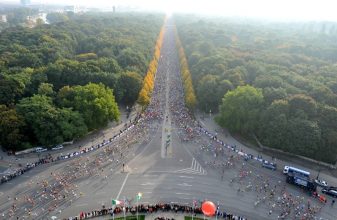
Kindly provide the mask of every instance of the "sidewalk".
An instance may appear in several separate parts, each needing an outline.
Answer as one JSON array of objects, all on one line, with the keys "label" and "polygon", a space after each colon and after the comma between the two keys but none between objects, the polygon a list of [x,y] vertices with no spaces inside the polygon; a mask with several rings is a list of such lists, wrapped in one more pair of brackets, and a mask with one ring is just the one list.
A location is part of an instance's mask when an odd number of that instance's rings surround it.
[{"label": "sidewalk", "polygon": [[107,127],[99,130],[94,131],[81,138],[80,140],[77,140],[71,145],[64,146],[63,150],[53,151],[49,150],[40,154],[36,153],[31,153],[23,155],[15,156],[13,155],[9,156],[4,152],[0,149],[0,174],[6,170],[10,167],[14,169],[19,167],[19,163],[23,166],[29,163],[35,162],[41,158],[49,154],[56,157],[61,154],[65,155],[73,152],[79,148],[79,147],[84,148],[89,147],[93,145],[98,144],[111,137],[115,134],[119,133],[120,130],[124,128],[124,124],[127,123],[129,124],[129,121],[134,119],[136,117],[140,107],[133,107],[129,117],[127,120],[127,113],[124,108],[120,107],[120,113],[121,113],[119,122],[113,122],[109,123]]},{"label": "sidewalk", "polygon": [[[243,152],[252,154],[253,155],[261,155],[265,159],[272,162],[272,156],[264,152],[254,149],[248,147],[241,143],[233,137],[224,129],[215,123],[213,114],[210,118],[209,113],[203,118],[203,113],[196,113],[195,115],[197,120],[210,132],[214,134],[216,131],[218,139],[222,140],[226,143],[232,145],[236,145],[238,150],[242,149]],[[294,166],[302,169],[307,170],[311,173],[311,178],[316,178],[319,168],[318,166],[309,162],[301,160],[297,158],[288,158],[283,155],[281,157],[275,153],[276,162],[280,171],[286,165]],[[331,185],[337,186],[337,180],[336,175],[337,175],[335,170],[331,171],[323,168],[319,174],[320,178],[327,181]]]}]

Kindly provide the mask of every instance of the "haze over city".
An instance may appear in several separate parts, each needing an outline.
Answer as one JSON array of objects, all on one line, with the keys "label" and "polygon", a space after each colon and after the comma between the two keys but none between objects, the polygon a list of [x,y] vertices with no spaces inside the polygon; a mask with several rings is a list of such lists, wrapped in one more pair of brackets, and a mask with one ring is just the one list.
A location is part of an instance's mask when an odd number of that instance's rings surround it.
[{"label": "haze over city", "polygon": [[[336,5],[336,1],[330,0],[295,0],[256,0],[252,1],[248,0],[225,1],[211,0],[187,0],[183,1],[175,0],[144,0],[140,1],[136,0],[114,0],[110,1],[106,0],[98,0],[94,1],[88,0],[72,0],[68,1],[64,0],[57,1],[49,0],[34,0],[30,2],[36,4],[54,4],[77,5],[82,5],[92,7],[110,7],[114,5],[127,6],[136,6],[142,9],[164,11],[170,14],[175,12],[180,13],[182,12],[204,14],[227,16],[239,16],[246,17],[267,18],[281,20],[320,20],[337,21],[337,15],[334,10]],[[1,0],[0,2],[12,2],[19,3],[19,0]]]}]

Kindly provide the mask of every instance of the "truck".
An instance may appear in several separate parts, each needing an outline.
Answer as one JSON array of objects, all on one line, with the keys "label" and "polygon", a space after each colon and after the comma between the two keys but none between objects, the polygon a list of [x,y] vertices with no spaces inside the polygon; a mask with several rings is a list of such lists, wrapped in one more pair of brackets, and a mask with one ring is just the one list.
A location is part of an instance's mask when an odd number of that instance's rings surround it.
[{"label": "truck", "polygon": [[286,181],[287,183],[295,185],[307,191],[312,192],[316,192],[317,188],[317,184],[313,181],[308,177],[302,176],[304,175],[299,175],[295,173],[288,173],[286,179]]}]

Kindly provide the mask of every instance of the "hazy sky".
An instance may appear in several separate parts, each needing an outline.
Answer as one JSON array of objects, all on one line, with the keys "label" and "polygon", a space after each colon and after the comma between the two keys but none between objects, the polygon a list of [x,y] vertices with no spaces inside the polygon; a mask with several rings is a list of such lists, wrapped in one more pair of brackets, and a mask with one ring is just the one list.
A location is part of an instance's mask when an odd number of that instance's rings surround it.
[{"label": "hazy sky", "polygon": [[[336,10],[337,6],[337,0],[31,0],[31,2],[59,3],[94,6],[95,5],[100,6],[123,5],[135,5],[150,9],[157,9],[168,12],[194,12],[199,13],[232,16],[259,17],[266,17],[280,19],[285,18],[285,19],[308,20],[332,20],[337,21],[337,14]],[[0,0],[0,2],[5,1],[13,1],[19,2],[19,0]]]}]

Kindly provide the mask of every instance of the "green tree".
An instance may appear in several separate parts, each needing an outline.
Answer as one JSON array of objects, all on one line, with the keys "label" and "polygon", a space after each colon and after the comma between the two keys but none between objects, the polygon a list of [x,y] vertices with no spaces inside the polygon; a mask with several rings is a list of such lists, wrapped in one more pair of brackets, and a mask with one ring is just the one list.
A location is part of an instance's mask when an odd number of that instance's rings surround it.
[{"label": "green tree", "polygon": [[115,95],[118,97],[117,101],[126,104],[132,104],[137,100],[138,96],[139,93],[142,86],[142,78],[138,73],[134,72],[127,72],[122,74],[118,80],[117,85],[117,94],[119,95]]},{"label": "green tree", "polygon": [[196,92],[198,99],[198,103],[201,109],[202,109],[206,112],[212,111],[213,112],[217,112],[219,105],[220,104],[223,97],[228,91],[233,89],[233,86],[230,81],[226,80],[221,81],[219,76],[211,75],[207,75],[203,76],[196,88],[197,88]]},{"label": "green tree", "polygon": [[53,89],[53,85],[49,83],[41,83],[38,89],[38,94],[43,95],[45,95],[51,97],[55,95],[55,93]]},{"label": "green tree", "polygon": [[118,107],[113,94],[113,91],[102,84],[90,83],[84,86],[75,86],[69,89],[62,89],[62,94],[58,95],[60,102],[61,106],[65,107],[69,107],[81,113],[87,126],[91,130],[96,129],[107,125],[109,121],[118,120],[119,118],[119,112]]},{"label": "green tree", "polygon": [[6,149],[8,149],[15,150],[20,148],[20,144],[24,137],[21,130],[25,124],[23,118],[19,115],[17,113],[15,109],[13,109],[9,108],[4,105],[0,105],[0,145]]},{"label": "green tree", "polygon": [[319,144],[321,140],[321,130],[317,123],[317,122],[299,118],[295,118],[290,120],[288,126],[288,138],[291,139],[289,149],[291,152],[306,156],[310,156],[315,158],[319,158],[314,154],[318,154],[319,150]]},{"label": "green tree", "polygon": [[61,143],[82,136],[86,133],[87,129],[83,119],[80,114],[69,109],[60,109],[55,107],[52,102],[50,98],[44,95],[34,95],[33,97],[25,98],[18,103],[16,107],[19,114],[23,116],[26,123],[33,131],[38,143],[48,146]]},{"label": "green tree", "polygon": [[248,86],[240,86],[233,90],[226,93],[222,101],[222,105],[220,107],[220,113],[216,120],[222,127],[225,127],[234,132],[249,133],[255,131],[257,127],[259,119],[259,113],[262,107],[263,97],[261,89],[257,89],[251,86],[247,85]]},{"label": "green tree", "polygon": [[309,96],[302,94],[298,94],[289,98],[290,110],[290,112],[291,116],[296,117],[300,115],[302,115],[308,118],[316,117],[317,109],[317,104],[315,100]]},{"label": "green tree", "polygon": [[68,16],[62,13],[58,13],[54,12],[53,13],[49,13],[47,14],[47,18],[48,22],[52,24],[55,23],[64,22],[69,20],[69,18],[67,17]]}]

